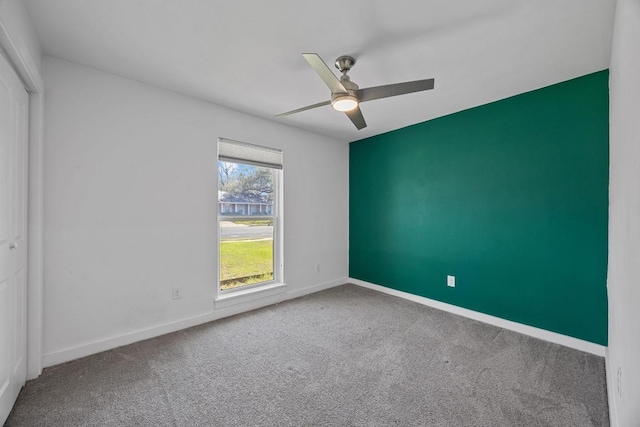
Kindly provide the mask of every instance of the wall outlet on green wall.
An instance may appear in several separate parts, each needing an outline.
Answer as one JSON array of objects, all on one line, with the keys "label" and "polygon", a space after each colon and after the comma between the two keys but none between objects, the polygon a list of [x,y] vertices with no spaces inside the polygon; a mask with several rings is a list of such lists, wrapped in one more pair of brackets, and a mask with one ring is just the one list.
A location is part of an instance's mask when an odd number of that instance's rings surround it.
[{"label": "wall outlet on green wall", "polygon": [[447,286],[451,287],[455,287],[455,276],[448,275],[447,278]]}]

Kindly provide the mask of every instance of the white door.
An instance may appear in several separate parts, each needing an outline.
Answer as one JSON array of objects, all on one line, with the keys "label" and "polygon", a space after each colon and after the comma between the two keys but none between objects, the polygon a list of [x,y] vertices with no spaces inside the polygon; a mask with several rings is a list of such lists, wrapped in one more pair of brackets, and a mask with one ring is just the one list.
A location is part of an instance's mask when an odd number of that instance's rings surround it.
[{"label": "white door", "polygon": [[26,241],[27,187],[27,146],[28,96],[21,82],[4,57],[0,54],[0,426],[4,423],[26,378],[26,277],[27,246]]}]

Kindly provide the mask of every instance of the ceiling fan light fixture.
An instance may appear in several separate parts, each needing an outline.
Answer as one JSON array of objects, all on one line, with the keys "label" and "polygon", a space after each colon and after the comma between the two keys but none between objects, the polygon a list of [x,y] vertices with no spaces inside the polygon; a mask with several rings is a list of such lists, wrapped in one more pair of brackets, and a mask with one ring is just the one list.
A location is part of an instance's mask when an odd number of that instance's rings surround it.
[{"label": "ceiling fan light fixture", "polygon": [[351,111],[358,107],[359,102],[355,96],[348,94],[334,96],[331,102],[334,109],[341,112],[346,112]]}]

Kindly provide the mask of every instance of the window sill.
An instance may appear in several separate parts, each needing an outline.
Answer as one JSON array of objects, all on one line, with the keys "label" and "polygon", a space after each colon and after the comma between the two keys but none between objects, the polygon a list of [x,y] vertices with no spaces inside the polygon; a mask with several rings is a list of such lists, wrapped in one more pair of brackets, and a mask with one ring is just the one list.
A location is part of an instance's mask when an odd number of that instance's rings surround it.
[{"label": "window sill", "polygon": [[286,291],[286,283],[274,283],[263,286],[255,287],[248,289],[234,291],[218,295],[218,296],[214,301],[214,309],[220,309],[239,304],[249,302],[281,294]]}]

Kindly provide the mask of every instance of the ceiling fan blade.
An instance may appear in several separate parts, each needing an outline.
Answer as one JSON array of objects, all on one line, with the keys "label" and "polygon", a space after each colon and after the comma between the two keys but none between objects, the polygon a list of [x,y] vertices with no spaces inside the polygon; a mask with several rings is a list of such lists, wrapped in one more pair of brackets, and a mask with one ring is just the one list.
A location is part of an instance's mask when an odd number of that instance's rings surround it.
[{"label": "ceiling fan blade", "polygon": [[364,128],[368,126],[367,125],[361,111],[359,107],[356,107],[356,108],[350,111],[345,112],[345,113],[353,123],[359,131],[360,130]]},{"label": "ceiling fan blade", "polygon": [[291,115],[300,112],[320,107],[331,104],[331,101],[326,101],[322,102],[304,107],[294,110],[276,115],[276,117],[281,117]]},{"label": "ceiling fan blade", "polygon": [[338,78],[333,73],[322,59],[317,54],[313,53],[304,53],[303,56],[312,67],[322,79],[329,88],[332,94],[337,93],[347,93],[347,91]]},{"label": "ceiling fan blade", "polygon": [[364,102],[389,97],[411,93],[420,91],[429,90],[434,88],[434,78],[422,80],[372,87],[357,90],[356,92],[360,102]]}]

